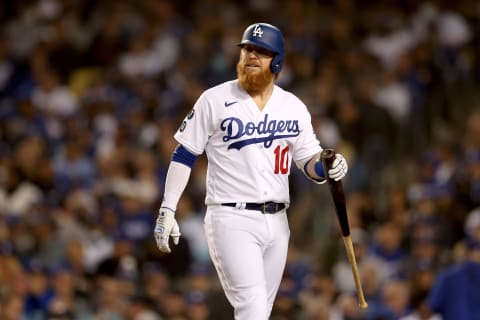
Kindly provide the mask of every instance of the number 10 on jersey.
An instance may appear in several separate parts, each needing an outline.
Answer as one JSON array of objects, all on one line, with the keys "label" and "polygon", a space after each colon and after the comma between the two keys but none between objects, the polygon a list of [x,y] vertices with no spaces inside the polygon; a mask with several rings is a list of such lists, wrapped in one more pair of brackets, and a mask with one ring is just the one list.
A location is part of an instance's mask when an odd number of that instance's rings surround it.
[{"label": "number 10 on jersey", "polygon": [[281,173],[282,174],[287,174],[288,172],[289,166],[289,162],[288,155],[289,147],[288,145],[282,149],[281,150],[281,146],[277,146],[274,150],[275,156],[275,164],[274,173],[277,174]]}]

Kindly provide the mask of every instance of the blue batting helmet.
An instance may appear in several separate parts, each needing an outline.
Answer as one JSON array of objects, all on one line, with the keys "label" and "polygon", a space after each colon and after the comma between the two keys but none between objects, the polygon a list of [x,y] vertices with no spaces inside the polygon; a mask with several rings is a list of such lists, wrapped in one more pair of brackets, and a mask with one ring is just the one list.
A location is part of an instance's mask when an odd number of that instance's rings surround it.
[{"label": "blue batting helmet", "polygon": [[281,71],[285,54],[285,45],[284,38],[280,30],[276,27],[267,23],[256,23],[247,27],[245,30],[241,42],[237,45],[241,46],[249,44],[263,48],[272,52],[275,54],[272,60],[270,67],[273,74],[277,74]]}]

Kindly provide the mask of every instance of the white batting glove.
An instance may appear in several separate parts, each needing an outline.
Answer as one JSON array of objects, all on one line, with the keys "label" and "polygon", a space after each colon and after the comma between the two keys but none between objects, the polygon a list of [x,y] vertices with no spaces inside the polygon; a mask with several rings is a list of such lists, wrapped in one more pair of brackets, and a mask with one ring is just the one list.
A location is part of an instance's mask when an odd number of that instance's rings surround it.
[{"label": "white batting glove", "polygon": [[345,158],[344,159],[343,155],[337,153],[333,162],[330,170],[328,170],[328,177],[336,181],[342,180],[341,179],[345,176],[348,171],[348,165]]},{"label": "white batting glove", "polygon": [[156,221],[156,225],[154,230],[154,234],[157,245],[160,251],[168,253],[172,252],[169,246],[169,237],[171,236],[174,244],[178,245],[181,234],[179,230],[178,224],[174,216],[175,212],[167,208],[159,208],[159,214]]}]

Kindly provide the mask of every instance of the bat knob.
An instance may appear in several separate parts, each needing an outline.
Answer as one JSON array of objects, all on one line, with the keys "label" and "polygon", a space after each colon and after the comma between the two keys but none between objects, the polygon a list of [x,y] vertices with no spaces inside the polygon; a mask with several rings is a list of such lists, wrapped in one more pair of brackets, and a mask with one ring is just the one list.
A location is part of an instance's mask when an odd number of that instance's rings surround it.
[{"label": "bat knob", "polygon": [[335,155],[335,151],[332,149],[324,149],[323,151],[322,149],[321,156],[323,159],[327,159],[331,158]]}]

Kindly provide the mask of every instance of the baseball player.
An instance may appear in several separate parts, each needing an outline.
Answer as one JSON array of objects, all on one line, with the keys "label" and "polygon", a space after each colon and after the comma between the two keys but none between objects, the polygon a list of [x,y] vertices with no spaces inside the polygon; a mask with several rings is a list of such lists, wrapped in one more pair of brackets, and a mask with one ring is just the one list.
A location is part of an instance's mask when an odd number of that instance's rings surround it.
[{"label": "baseball player", "polygon": [[[293,163],[311,180],[321,184],[326,178],[320,159],[321,147],[311,124],[311,117],[305,105],[294,95],[275,85],[284,60],[285,48],[283,35],[277,27],[266,23],[256,23],[247,27],[239,44],[240,54],[237,66],[237,79],[220,84],[203,92],[174,135],[178,145],[172,156],[166,178],[165,190],[154,233],[159,250],[170,253],[169,236],[176,245],[181,235],[175,217],[177,203],[187,184],[191,170],[198,155],[205,152],[208,159],[205,202],[207,207],[204,223],[204,229],[208,243],[210,255],[227,298],[234,308],[235,320],[265,320],[269,317],[285,266],[290,232],[286,212],[290,202],[288,177]],[[337,154],[332,167],[326,174],[337,181],[344,177],[348,169],[346,161],[341,154]]]}]

